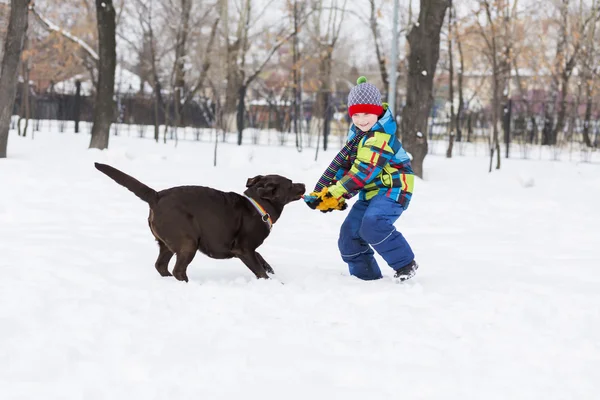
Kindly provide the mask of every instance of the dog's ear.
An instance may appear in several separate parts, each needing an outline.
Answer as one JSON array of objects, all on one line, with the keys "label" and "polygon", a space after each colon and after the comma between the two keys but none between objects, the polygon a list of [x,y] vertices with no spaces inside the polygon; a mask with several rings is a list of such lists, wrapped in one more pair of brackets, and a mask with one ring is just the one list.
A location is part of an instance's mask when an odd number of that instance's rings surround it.
[{"label": "dog's ear", "polygon": [[259,187],[257,190],[257,194],[262,198],[267,198],[267,199],[271,198],[274,194],[276,188],[275,184],[269,182],[263,186]]},{"label": "dog's ear", "polygon": [[250,187],[254,185],[260,180],[264,177],[262,175],[258,175],[252,178],[248,178],[247,182],[246,183],[246,187]]}]

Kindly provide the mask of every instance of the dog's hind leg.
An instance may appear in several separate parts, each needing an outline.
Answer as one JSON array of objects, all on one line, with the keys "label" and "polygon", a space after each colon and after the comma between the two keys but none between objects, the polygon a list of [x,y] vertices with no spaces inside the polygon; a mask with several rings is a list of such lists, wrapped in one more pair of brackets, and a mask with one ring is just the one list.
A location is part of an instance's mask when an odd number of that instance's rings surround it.
[{"label": "dog's hind leg", "polygon": [[274,270],[273,269],[266,261],[259,252],[255,252],[256,256],[257,256],[258,260],[263,267],[267,273],[271,274],[275,274]]},{"label": "dog's hind leg", "polygon": [[162,241],[157,239],[160,251],[157,259],[155,265],[156,270],[158,271],[161,276],[165,277],[172,276],[168,269],[169,260],[170,261],[174,254]]},{"label": "dog's hind leg", "polygon": [[176,253],[176,257],[177,257],[175,266],[173,270],[173,276],[178,280],[188,282],[187,272],[187,268],[194,258],[197,250],[197,243],[190,240],[183,242],[180,248]]},{"label": "dog's hind leg", "polygon": [[251,252],[246,252],[237,254],[237,256],[255,275],[259,279],[269,279],[268,275],[259,259],[258,253],[253,251]]}]

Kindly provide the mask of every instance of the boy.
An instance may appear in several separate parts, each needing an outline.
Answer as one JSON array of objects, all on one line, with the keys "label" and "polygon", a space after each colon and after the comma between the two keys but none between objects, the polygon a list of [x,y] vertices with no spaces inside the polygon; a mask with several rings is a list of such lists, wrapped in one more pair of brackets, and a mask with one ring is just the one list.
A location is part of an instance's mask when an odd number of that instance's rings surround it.
[{"label": "boy", "polygon": [[350,128],[347,143],[335,157],[316,185],[314,191],[303,198],[308,206],[322,211],[343,210],[348,206],[344,201],[359,193],[359,199],[354,205],[342,225],[338,242],[338,246],[343,260],[348,264],[351,275],[364,280],[373,280],[383,278],[374,256],[373,248],[395,271],[394,278],[403,281],[413,277],[418,267],[411,248],[401,233],[396,230],[393,224],[408,207],[413,189],[414,177],[408,155],[395,135],[396,123],[387,105],[381,101],[381,93],[361,75],[348,97],[348,111],[353,123]]}]

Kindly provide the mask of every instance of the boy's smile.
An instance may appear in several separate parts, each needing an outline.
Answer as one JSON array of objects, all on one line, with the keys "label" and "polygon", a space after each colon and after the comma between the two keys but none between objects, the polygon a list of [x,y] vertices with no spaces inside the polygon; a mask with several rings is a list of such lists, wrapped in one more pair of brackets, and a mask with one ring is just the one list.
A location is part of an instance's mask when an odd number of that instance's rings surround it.
[{"label": "boy's smile", "polygon": [[366,132],[370,130],[374,126],[378,119],[378,117],[376,114],[364,113],[356,113],[352,115],[352,121],[356,127],[360,129],[361,131]]}]

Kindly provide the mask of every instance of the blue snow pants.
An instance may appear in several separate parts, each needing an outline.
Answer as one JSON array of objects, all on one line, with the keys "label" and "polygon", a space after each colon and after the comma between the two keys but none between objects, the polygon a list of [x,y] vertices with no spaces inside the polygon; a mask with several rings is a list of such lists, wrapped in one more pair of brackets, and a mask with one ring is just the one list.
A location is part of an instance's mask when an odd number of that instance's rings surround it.
[{"label": "blue snow pants", "polygon": [[353,206],[341,227],[338,245],[342,258],[348,265],[350,274],[363,280],[375,280],[383,277],[374,256],[373,248],[388,264],[392,269],[396,270],[411,263],[414,258],[413,251],[401,233],[396,230],[393,224],[400,216],[404,210],[402,206],[394,200],[382,195],[378,195],[367,201],[359,200]]}]

